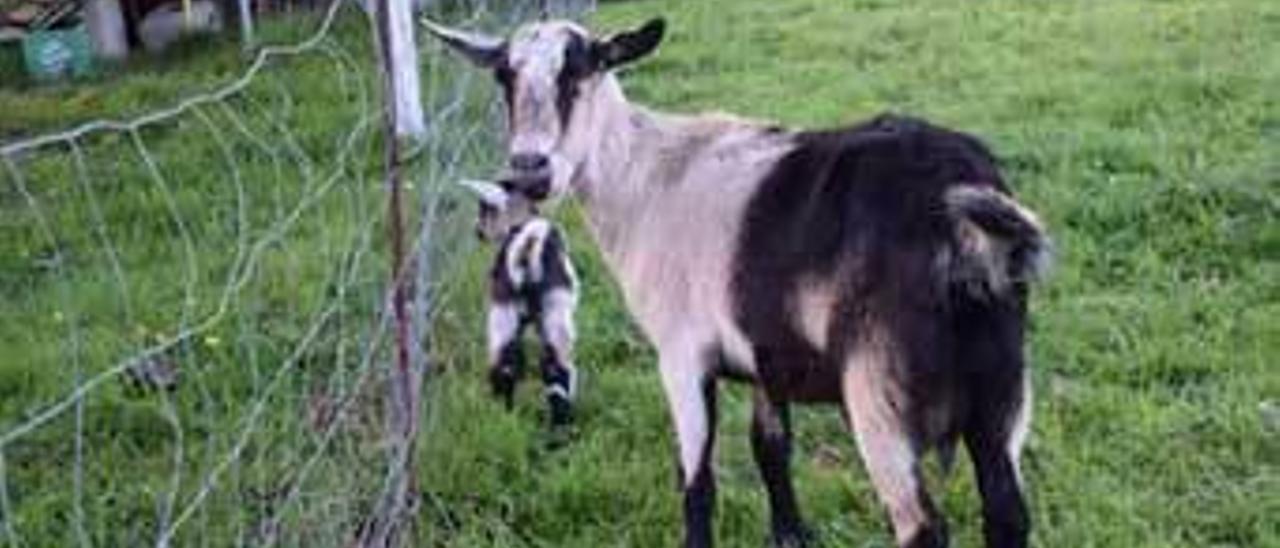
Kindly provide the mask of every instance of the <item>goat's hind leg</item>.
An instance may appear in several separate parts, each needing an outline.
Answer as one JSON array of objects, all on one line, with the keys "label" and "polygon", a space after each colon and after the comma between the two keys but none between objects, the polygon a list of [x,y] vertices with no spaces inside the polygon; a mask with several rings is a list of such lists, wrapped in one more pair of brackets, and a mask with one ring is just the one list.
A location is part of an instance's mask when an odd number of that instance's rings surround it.
[{"label": "goat's hind leg", "polygon": [[550,411],[550,420],[553,427],[567,426],[572,420],[573,404],[577,389],[577,373],[573,363],[573,351],[575,336],[573,315],[576,303],[574,295],[568,290],[557,289],[549,292],[542,300],[542,314],[539,320],[539,334],[543,342],[541,370],[546,398]]},{"label": "goat's hind leg", "polygon": [[788,403],[771,399],[763,388],[755,388],[753,414],[750,434],[754,457],[768,492],[771,516],[771,545],[778,547],[798,547],[810,545],[811,537],[803,522],[796,500],[790,467],[791,451],[791,429]]},{"label": "goat's hind leg", "polygon": [[948,546],[948,539],[944,520],[935,507],[926,490],[920,470],[921,443],[912,431],[904,415],[908,404],[905,393],[893,374],[895,356],[893,348],[874,342],[868,342],[855,350],[846,365],[842,380],[844,402],[863,462],[879,498],[888,511],[898,546],[906,548],[931,548]]},{"label": "goat's hind leg", "polygon": [[971,404],[962,434],[973,464],[982,501],[984,534],[987,547],[1020,548],[1028,545],[1030,521],[1022,490],[1019,462],[1022,447],[1029,428],[1031,405],[1030,379],[1023,353],[1023,311],[1008,307],[973,308],[957,338],[961,343],[958,354],[969,376],[969,400]]},{"label": "goat's hind leg", "polygon": [[523,371],[524,359],[520,336],[522,321],[518,307],[513,303],[491,303],[488,310],[487,329],[489,372],[489,381],[494,395],[503,401],[508,408],[512,408],[515,388]]},{"label": "goat's hind leg", "polygon": [[1031,395],[1025,372],[1020,372],[1021,379],[1009,378],[984,383],[985,392],[964,435],[965,442],[972,459],[983,506],[984,537],[988,548],[1022,548],[1027,546],[1030,526],[1028,512],[1022,492],[1019,458],[1029,419]]}]

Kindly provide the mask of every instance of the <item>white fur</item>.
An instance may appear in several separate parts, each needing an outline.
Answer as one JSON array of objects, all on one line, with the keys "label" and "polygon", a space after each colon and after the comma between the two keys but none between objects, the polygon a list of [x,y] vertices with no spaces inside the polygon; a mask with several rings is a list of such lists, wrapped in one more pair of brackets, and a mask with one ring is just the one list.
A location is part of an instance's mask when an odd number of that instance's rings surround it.
[{"label": "white fur", "polygon": [[552,22],[522,27],[510,39],[508,63],[518,75],[512,98],[517,106],[510,120],[508,151],[510,155],[523,154],[539,154],[556,161],[556,148],[562,138],[562,127],[555,105],[558,78],[564,63],[563,53],[571,32],[586,33],[569,23]]},{"label": "white fur", "polygon": [[538,218],[528,221],[519,227],[506,248],[506,253],[503,258],[507,275],[514,285],[518,287],[541,281],[543,276],[541,259],[546,239],[550,233],[551,227],[549,222],[544,219]]},{"label": "white fur", "polygon": [[709,414],[703,386],[708,373],[702,369],[703,353],[696,344],[686,343],[659,348],[659,356],[661,375],[668,406],[676,431],[682,475],[681,482],[686,488],[694,481],[696,473],[703,465],[702,456],[706,445],[713,441]]},{"label": "white fur", "polygon": [[866,335],[846,365],[842,386],[846,408],[861,457],[879,497],[887,507],[897,540],[901,546],[912,537],[928,519],[926,503],[919,495],[921,478],[918,467],[918,455],[911,445],[911,438],[905,430],[901,415],[906,396],[895,383],[889,370],[895,366],[890,362],[897,353],[885,337],[871,333]]},{"label": "white fur", "polygon": [[[576,331],[573,317],[577,307],[578,296],[576,291],[568,289],[553,289],[542,297],[542,316],[538,322],[542,337],[558,356],[561,365],[567,369],[569,375],[568,392],[562,395],[571,401],[577,397],[577,373],[573,358],[573,350],[576,338]],[[577,286],[576,280],[573,286]]]},{"label": "white fur", "polygon": [[489,181],[469,179],[464,179],[459,182],[463,187],[475,193],[482,202],[497,209],[505,209],[509,200],[508,193],[497,184]]},{"label": "white fur", "polygon": [[1033,403],[1031,376],[1029,372],[1024,373],[1021,405],[1015,417],[1008,441],[1007,451],[1014,468],[1015,477],[1021,486],[1023,479],[1020,464],[1021,455],[1030,431]]},{"label": "white fur", "polygon": [[520,311],[517,305],[510,303],[490,303],[487,318],[487,340],[488,346],[487,351],[489,364],[494,364],[498,363],[503,347],[518,335],[520,326]]}]

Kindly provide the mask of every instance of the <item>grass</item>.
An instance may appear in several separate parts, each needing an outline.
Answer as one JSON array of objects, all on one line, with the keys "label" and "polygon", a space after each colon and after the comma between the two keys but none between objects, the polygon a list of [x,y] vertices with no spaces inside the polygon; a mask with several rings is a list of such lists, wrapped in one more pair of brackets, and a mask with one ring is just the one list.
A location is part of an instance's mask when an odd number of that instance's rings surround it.
[{"label": "grass", "polygon": [[[274,58],[244,92],[134,132],[97,132],[77,141],[0,160],[0,342],[0,430],[6,433],[32,421],[86,378],[99,381],[82,402],[2,447],[0,505],[7,545],[63,546],[84,543],[115,546],[150,545],[167,526],[183,519],[176,544],[258,544],[275,533],[285,545],[338,544],[353,533],[380,489],[386,467],[379,406],[386,345],[378,344],[377,315],[387,276],[376,70],[364,19],[347,14],[322,48],[300,56]],[[238,76],[247,63],[235,43],[206,40],[186,44],[172,56],[141,60],[90,82],[48,87],[9,86],[0,93],[1,125],[29,135],[102,117],[122,119],[167,106]],[[177,369],[181,383],[172,393],[133,388],[110,369],[135,363]],[[313,32],[317,19],[265,20],[259,34],[269,43],[294,43]],[[206,477],[219,480],[207,499],[200,499]],[[424,171],[409,178],[418,184],[433,175]]]},{"label": "grass", "polygon": [[[638,1],[602,4],[592,24],[612,29],[660,14],[669,18],[669,37],[657,56],[626,73],[623,82],[633,100],[673,111],[726,110],[798,126],[833,126],[887,110],[919,114],[981,135],[997,150],[1020,197],[1044,215],[1059,247],[1056,272],[1035,297],[1031,356],[1038,402],[1026,466],[1037,545],[1131,547],[1280,546],[1280,368],[1280,115],[1280,5],[1244,0],[1123,3],[1094,1],[826,0]],[[636,333],[572,206],[562,209],[584,285],[579,362],[584,375],[577,433],[567,449],[547,450],[536,383],[527,383],[512,414],[487,397],[480,354],[482,251],[447,264],[462,271],[436,326],[434,353],[441,372],[431,379],[418,471],[423,495],[416,536],[425,546],[668,546],[677,543],[681,523],[670,430],[652,352]],[[105,210],[124,245],[134,321],[122,324],[118,291],[94,238],[84,193],[55,185],[41,189],[41,203],[54,203],[58,246],[41,236],[20,197],[4,189],[0,265],[1,308],[0,420],[6,429],[71,383],[63,315],[75,311],[94,332],[83,358],[86,369],[135,349],[147,337],[127,325],[166,330],[181,321],[184,250],[147,175],[117,142],[93,145],[91,166],[112,166]],[[343,183],[274,248],[215,340],[184,350],[189,361],[207,364],[195,386],[171,397],[189,432],[184,498],[208,463],[192,455],[224,455],[246,406],[262,397],[267,373],[303,334],[310,313],[330,302],[328,279],[362,220],[377,218],[376,142],[369,138]],[[162,397],[130,395],[112,385],[85,404],[93,456],[85,488],[93,537],[109,545],[152,538],[138,519],[153,519],[170,479],[173,440]],[[183,544],[244,542],[273,507],[269,495],[313,441],[298,417],[315,385],[354,377],[350,354],[368,329],[330,330],[272,407],[233,483],[224,487]],[[300,165],[331,153],[354,113],[324,67],[287,63],[251,104],[236,104],[275,141],[286,136],[270,125],[281,87],[318,91],[286,112],[303,155],[245,151],[252,236],[315,183]],[[832,409],[806,408],[797,413],[796,473],[803,510],[830,545],[889,545],[890,537],[849,438]],[[0,92],[0,131],[32,132],[79,118],[134,111],[225,74],[239,55],[228,47],[193,62],[82,86]],[[225,249],[240,237],[216,147],[197,125],[154,141],[166,173],[184,182],[173,197],[198,233],[195,314],[207,310],[232,261]],[[4,451],[4,472],[24,540],[68,544],[69,417]],[[284,521],[287,541],[338,544],[360,514],[371,476],[349,468],[379,463],[362,434],[349,433]],[[746,441],[748,394],[730,385],[721,401],[717,535],[724,546],[760,546],[764,541],[767,507]],[[979,545],[978,507],[966,463],[946,481],[934,478],[959,546]],[[94,251],[78,258],[62,286],[46,265],[52,249]],[[65,155],[24,164],[43,181],[68,181]],[[427,62],[437,89],[449,89],[462,69],[456,62]],[[376,295],[379,271],[362,269],[352,300]],[[367,301],[344,308],[354,319],[367,312]],[[81,93],[100,99],[79,108]]]}]

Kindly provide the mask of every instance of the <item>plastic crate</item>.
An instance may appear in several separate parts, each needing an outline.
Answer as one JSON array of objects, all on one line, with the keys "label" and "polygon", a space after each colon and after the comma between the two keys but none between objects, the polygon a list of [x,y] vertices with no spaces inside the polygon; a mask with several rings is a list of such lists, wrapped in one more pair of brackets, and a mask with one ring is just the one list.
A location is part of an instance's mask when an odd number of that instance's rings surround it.
[{"label": "plastic crate", "polygon": [[84,24],[53,30],[43,30],[30,33],[22,41],[22,48],[25,67],[29,75],[39,81],[52,81],[70,76],[75,77],[91,74],[92,68],[92,48],[90,38]]}]

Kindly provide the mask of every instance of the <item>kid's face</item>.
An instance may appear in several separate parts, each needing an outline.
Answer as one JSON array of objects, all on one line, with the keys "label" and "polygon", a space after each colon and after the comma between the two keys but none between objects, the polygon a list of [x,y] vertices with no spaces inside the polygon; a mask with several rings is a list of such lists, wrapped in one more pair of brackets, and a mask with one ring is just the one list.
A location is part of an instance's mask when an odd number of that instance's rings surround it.
[{"label": "kid's face", "polygon": [[513,228],[527,221],[536,214],[535,203],[521,192],[513,192],[502,188],[501,193],[490,193],[480,198],[478,216],[476,224],[476,233],[481,240],[493,242],[499,241]]}]

